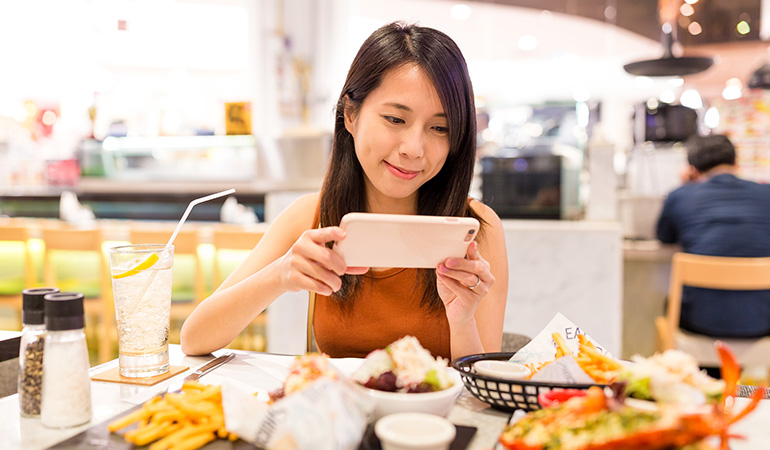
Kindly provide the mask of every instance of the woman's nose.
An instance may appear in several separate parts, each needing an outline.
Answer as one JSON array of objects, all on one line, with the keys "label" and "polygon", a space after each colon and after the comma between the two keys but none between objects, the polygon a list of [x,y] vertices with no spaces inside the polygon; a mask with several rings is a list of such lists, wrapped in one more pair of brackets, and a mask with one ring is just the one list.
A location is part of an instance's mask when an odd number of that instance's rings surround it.
[{"label": "woman's nose", "polygon": [[399,149],[399,153],[407,157],[416,159],[422,157],[424,152],[424,138],[422,130],[414,129],[406,133],[405,134]]}]

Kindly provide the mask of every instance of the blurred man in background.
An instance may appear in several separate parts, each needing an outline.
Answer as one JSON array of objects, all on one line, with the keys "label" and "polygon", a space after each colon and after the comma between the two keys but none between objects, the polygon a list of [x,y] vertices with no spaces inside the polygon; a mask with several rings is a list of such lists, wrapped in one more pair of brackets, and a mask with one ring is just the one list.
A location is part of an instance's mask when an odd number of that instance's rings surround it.
[{"label": "blurred man in background", "polygon": [[[736,155],[733,143],[724,135],[693,136],[686,142],[689,167],[684,177],[687,183],[669,194],[665,201],[657,226],[657,238],[664,243],[680,243],[684,252],[704,255],[738,257],[770,257],[770,185],[762,185],[736,177]],[[685,287],[682,296],[680,328],[697,333],[717,337],[749,338],[770,335],[770,291],[727,291]]]}]

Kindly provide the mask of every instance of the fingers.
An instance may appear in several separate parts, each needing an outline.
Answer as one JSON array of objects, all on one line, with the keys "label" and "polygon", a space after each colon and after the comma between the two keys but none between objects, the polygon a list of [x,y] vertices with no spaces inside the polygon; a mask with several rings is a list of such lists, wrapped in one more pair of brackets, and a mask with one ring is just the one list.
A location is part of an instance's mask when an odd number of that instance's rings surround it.
[{"label": "fingers", "polygon": [[494,277],[491,272],[489,263],[482,257],[478,250],[476,241],[469,245],[466,259],[456,258],[449,258],[442,264],[437,267],[437,274],[443,276],[448,286],[452,286],[456,288],[458,293],[463,289],[478,295],[484,296],[495,281]]},{"label": "fingers", "polygon": [[345,230],[339,227],[323,227],[325,228],[313,229],[305,231],[302,236],[306,236],[318,244],[325,244],[329,242],[342,240],[346,234]]},{"label": "fingers", "polygon": [[342,257],[327,247],[327,243],[343,239],[345,235],[345,231],[337,226],[305,231],[282,259],[281,278],[287,290],[291,291],[308,290],[314,291],[324,295],[329,295],[341,288],[340,276],[346,273],[347,267]]},{"label": "fingers", "polygon": [[340,276],[334,271],[327,268],[315,261],[296,255],[289,255],[289,269],[287,272],[288,283],[292,288],[293,291],[302,290],[310,290],[325,295],[330,295],[340,289],[342,282]]},{"label": "fingers", "polygon": [[468,247],[467,254],[468,259],[473,260],[483,260],[482,256],[478,250],[478,242],[474,241],[470,243]]},{"label": "fingers", "polygon": [[329,227],[305,231],[295,244],[292,249],[296,253],[316,263],[340,276],[346,273],[347,267],[342,257],[328,248],[326,244],[330,242],[341,240],[345,237],[345,231],[338,227]]}]

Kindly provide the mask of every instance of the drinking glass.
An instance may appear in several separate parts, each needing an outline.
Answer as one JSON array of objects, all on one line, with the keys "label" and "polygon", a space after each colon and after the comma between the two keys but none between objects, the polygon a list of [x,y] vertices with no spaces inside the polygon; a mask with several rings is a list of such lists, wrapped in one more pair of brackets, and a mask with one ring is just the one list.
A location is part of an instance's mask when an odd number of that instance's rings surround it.
[{"label": "drinking glass", "polygon": [[149,377],[165,373],[169,370],[168,342],[172,285],[173,245],[157,244],[139,244],[114,247],[109,250],[112,281],[118,333],[119,359],[119,373],[125,377]]}]

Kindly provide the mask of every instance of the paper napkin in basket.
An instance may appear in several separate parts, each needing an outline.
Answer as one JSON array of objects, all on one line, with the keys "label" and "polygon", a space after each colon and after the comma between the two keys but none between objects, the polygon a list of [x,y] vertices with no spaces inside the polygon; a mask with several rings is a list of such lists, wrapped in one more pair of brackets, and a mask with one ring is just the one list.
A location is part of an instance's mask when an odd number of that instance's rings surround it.
[{"label": "paper napkin in basket", "polygon": [[579,351],[579,344],[578,335],[582,335],[595,345],[598,351],[608,356],[612,356],[604,348],[576,325],[560,313],[557,313],[541,332],[526,345],[511,357],[510,361],[522,364],[538,366],[545,363],[550,363],[538,371],[530,380],[535,381],[541,381],[577,384],[591,384],[595,382],[578,364],[573,357],[563,357],[553,361],[556,347],[552,337],[553,333],[559,333],[565,340],[568,348],[576,355]]},{"label": "paper napkin in basket", "polygon": [[319,379],[300,391],[285,397],[271,405],[233,384],[226,383],[222,384],[222,397],[226,429],[245,440],[267,450],[299,450],[312,449],[335,450],[356,450],[360,444],[367,424],[367,419],[373,408],[372,401],[352,387],[344,380]]}]

